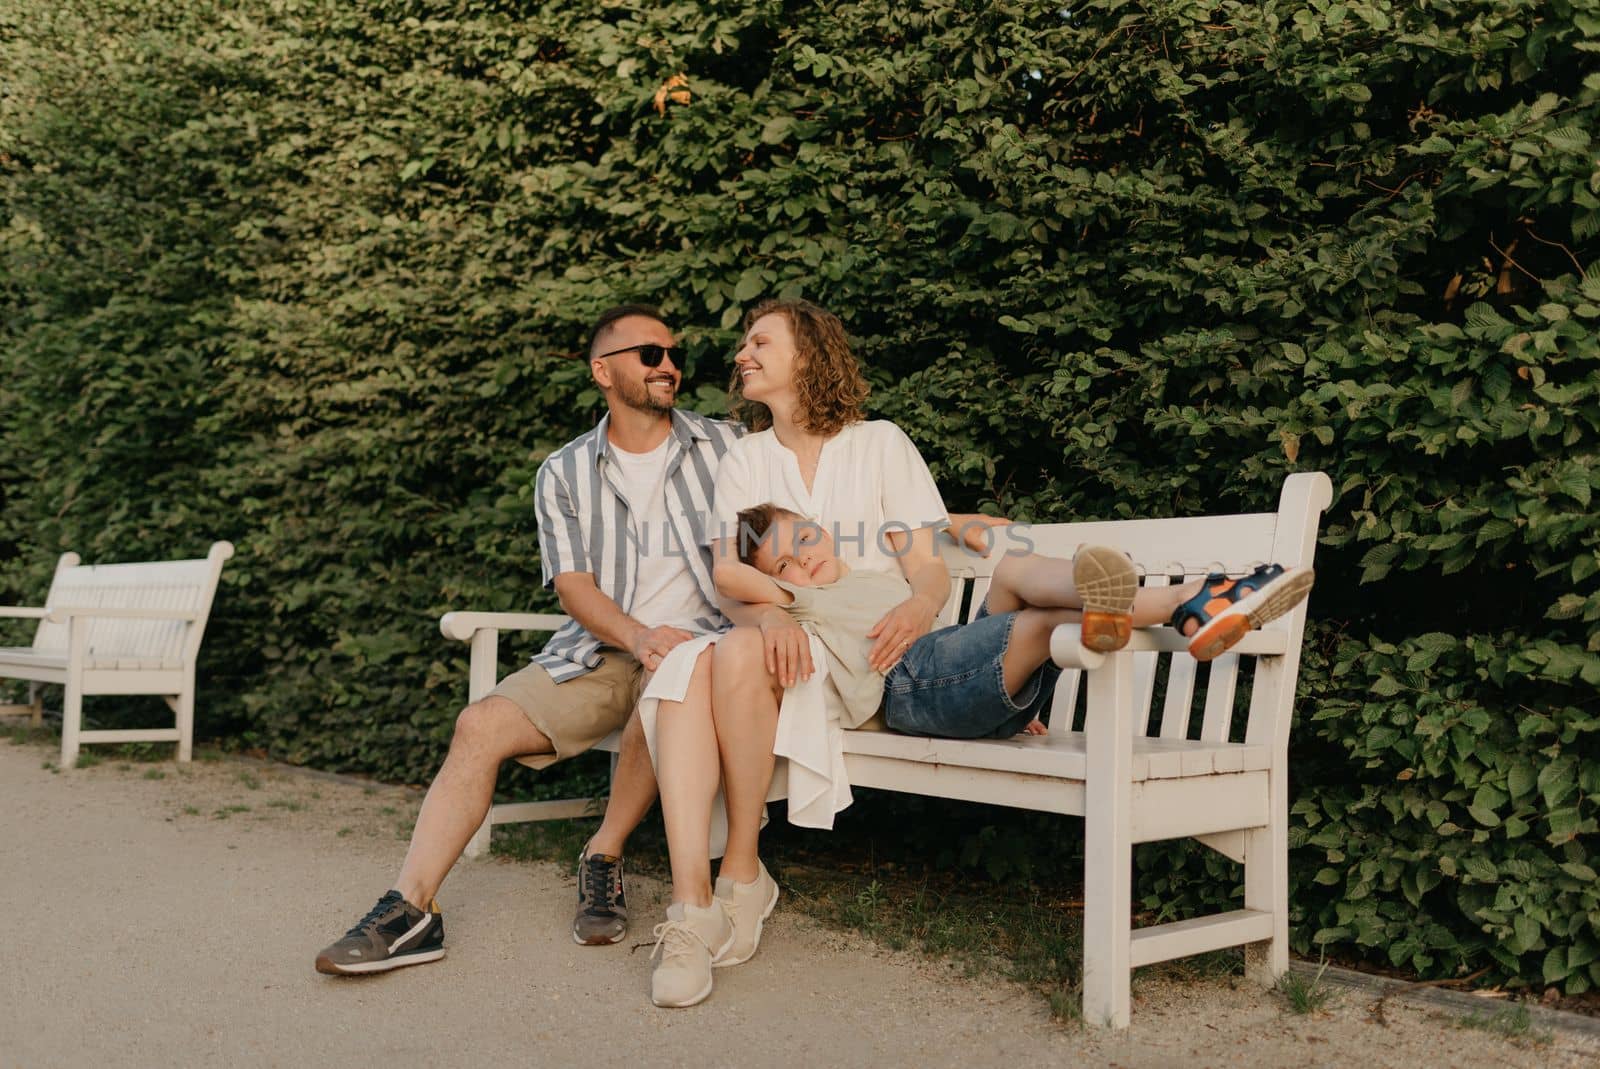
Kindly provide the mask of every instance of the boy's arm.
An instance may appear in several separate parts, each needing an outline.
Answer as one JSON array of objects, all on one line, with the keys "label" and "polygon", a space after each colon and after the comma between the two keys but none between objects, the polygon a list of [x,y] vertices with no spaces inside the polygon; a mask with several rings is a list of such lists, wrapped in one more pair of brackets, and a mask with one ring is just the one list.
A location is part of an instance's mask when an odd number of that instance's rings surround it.
[{"label": "boy's arm", "polygon": [[809,638],[790,614],[783,610],[776,599],[750,603],[729,594],[724,588],[723,577],[738,574],[737,569],[746,569],[765,582],[788,602],[793,598],[769,578],[738,560],[733,539],[717,539],[712,542],[713,580],[718,589],[722,613],[736,625],[760,628],[763,637],[764,661],[767,672],[787,688],[799,680],[809,679],[814,671]]},{"label": "boy's arm", "polygon": [[783,589],[769,577],[750,565],[735,561],[716,563],[713,572],[713,581],[719,593],[724,597],[748,604],[766,604],[787,605],[794,600],[793,595]]}]

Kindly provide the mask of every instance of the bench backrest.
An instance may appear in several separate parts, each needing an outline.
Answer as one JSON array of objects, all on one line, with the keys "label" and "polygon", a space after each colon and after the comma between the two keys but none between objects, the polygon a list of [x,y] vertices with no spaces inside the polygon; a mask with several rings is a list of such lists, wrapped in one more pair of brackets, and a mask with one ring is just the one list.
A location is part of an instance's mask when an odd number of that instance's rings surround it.
[{"label": "bench backrest", "polygon": [[[1040,554],[1069,558],[1080,544],[1106,544],[1131,554],[1146,586],[1166,585],[1176,577],[1192,578],[1220,570],[1235,575],[1247,574],[1256,562],[1311,566],[1320,515],[1331,501],[1331,482],[1323,473],[1299,473],[1287,477],[1276,513],[1040,525],[1031,525],[1023,532]],[[1270,659],[1271,670],[1257,671],[1251,685],[1248,717],[1241,731],[1233,721],[1242,657],[1227,653],[1203,666],[1187,654],[1135,653],[1135,706],[1140,732],[1170,739],[1187,738],[1280,745],[1286,742],[1306,613],[1304,602],[1295,611],[1268,626],[1288,634],[1289,654]],[[956,582],[939,624],[970,621],[980,608],[1000,553],[985,559],[947,541],[940,548]],[[1068,670],[1061,675],[1051,716],[1051,732],[1081,729],[1080,671]],[[1019,543],[1001,532],[1000,549]]]},{"label": "bench backrest", "polygon": [[[44,607],[91,607],[192,610],[200,615],[193,627],[179,620],[101,619],[90,621],[87,646],[95,654],[176,661],[186,666],[195,662],[224,561],[233,556],[233,545],[220,541],[213,544],[204,559],[83,566],[76,553],[64,553],[60,559]],[[35,650],[63,653],[68,643],[67,625],[42,620],[32,645]]]}]

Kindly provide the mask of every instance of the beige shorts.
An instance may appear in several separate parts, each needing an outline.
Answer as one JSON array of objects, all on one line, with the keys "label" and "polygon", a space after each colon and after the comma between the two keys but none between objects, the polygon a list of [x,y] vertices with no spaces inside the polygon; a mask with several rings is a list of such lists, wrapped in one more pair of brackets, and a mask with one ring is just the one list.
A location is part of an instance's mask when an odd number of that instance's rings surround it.
[{"label": "beige shorts", "polygon": [[533,663],[503,678],[490,694],[513,702],[552,743],[555,753],[518,756],[517,761],[536,770],[582,753],[624,726],[638,701],[643,679],[642,667],[629,653],[605,648],[600,668],[558,684],[542,666]]}]

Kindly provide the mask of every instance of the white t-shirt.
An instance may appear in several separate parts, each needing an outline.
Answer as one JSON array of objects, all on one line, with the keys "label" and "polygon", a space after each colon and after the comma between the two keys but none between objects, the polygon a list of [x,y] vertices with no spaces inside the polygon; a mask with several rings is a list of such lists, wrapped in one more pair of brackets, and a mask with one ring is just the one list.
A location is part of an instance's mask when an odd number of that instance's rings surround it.
[{"label": "white t-shirt", "polygon": [[707,603],[686,563],[685,553],[697,551],[681,544],[667,517],[665,491],[668,461],[674,438],[669,434],[658,447],[646,454],[631,454],[609,443],[607,450],[608,462],[615,485],[628,504],[632,533],[639,551],[633,599],[625,611],[646,627],[667,626],[689,627],[697,619],[715,615],[715,610]]},{"label": "white t-shirt", "polygon": [[945,526],[949,520],[935,482],[915,446],[898,426],[888,421],[865,421],[851,424],[823,443],[812,491],[806,490],[795,454],[779,441],[771,429],[748,435],[734,442],[718,466],[712,520],[705,541],[738,537],[738,511],[767,501],[821,524],[833,540],[836,554],[852,568],[902,575],[887,535],[896,531]]}]

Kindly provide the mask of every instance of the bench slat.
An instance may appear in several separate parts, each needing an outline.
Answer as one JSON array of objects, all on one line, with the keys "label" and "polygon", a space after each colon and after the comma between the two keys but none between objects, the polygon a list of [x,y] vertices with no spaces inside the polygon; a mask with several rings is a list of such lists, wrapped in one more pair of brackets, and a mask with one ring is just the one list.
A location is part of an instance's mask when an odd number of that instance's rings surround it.
[{"label": "bench slat", "polygon": [[1191,955],[1271,938],[1273,917],[1270,913],[1245,909],[1136,929],[1131,934],[1131,966],[1137,967]]}]

